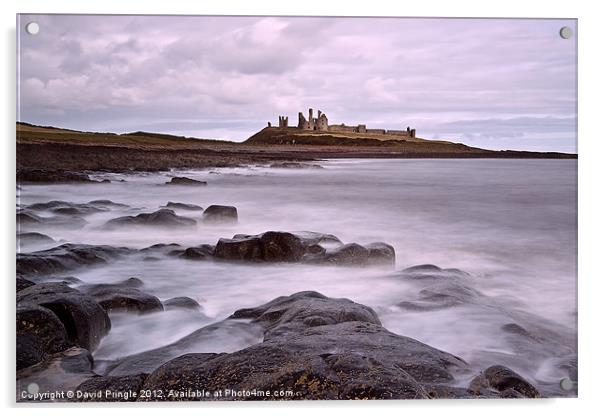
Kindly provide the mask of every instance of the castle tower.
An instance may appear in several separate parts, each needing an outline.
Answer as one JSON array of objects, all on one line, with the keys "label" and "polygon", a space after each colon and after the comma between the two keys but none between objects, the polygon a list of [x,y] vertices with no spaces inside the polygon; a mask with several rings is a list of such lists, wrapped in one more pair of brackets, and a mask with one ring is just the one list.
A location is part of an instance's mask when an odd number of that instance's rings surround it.
[{"label": "castle tower", "polygon": [[315,130],[326,131],[328,130],[328,120],[325,114],[320,111],[318,111],[318,118],[316,119],[315,126]]},{"label": "castle tower", "polygon": [[299,117],[298,126],[299,129],[309,129],[309,123],[305,118],[302,112],[299,112],[298,117]]},{"label": "castle tower", "polygon": [[311,130],[314,130],[315,123],[315,119],[313,117],[313,109],[311,108],[309,108],[309,118],[308,120],[309,124],[308,128]]}]

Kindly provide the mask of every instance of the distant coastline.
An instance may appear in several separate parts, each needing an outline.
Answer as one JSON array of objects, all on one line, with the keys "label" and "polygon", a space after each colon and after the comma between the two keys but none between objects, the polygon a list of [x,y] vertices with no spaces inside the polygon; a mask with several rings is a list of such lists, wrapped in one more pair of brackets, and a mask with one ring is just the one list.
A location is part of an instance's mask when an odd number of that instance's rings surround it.
[{"label": "distant coastline", "polygon": [[328,158],[515,158],[577,159],[577,155],[557,152],[498,151],[475,148],[459,143],[412,138],[408,140],[380,140],[372,135],[352,132],[306,131],[288,127],[266,127],[241,143],[217,140],[192,138],[158,133],[140,132],[122,134],[79,131],[18,122],[16,126],[17,132],[17,171],[41,170],[54,171],[154,171],[175,168],[198,168],[229,167],[259,164],[312,161]]}]

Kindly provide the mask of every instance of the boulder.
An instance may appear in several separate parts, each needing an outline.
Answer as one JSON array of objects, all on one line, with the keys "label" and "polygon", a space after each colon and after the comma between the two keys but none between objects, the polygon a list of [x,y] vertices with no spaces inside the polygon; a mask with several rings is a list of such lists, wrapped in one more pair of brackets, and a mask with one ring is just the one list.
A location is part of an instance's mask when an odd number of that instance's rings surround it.
[{"label": "boulder", "polygon": [[163,301],[163,305],[166,310],[181,309],[185,309],[199,311],[201,310],[201,305],[195,300],[191,298],[182,296],[183,297],[176,297]]},{"label": "boulder", "polygon": [[50,310],[46,308],[32,303],[23,302],[17,305],[16,316],[16,352],[17,370],[39,363],[53,354],[67,349],[69,345],[66,329],[60,319]]},{"label": "boulder", "polygon": [[[234,391],[284,392],[284,396],[228,395],[217,400],[348,399],[374,399],[429,398],[429,391],[435,386],[450,386],[454,381],[453,373],[466,371],[468,365],[459,358],[409,338],[394,334],[384,329],[372,309],[346,299],[333,299],[316,292],[301,292],[293,295],[278,298],[262,306],[237,311],[225,321],[250,320],[264,329],[264,341],[241,350],[225,354],[186,354],[165,363],[152,372],[145,381],[143,389]],[[185,397],[175,398],[164,397],[163,400],[192,400]],[[200,399],[216,400],[213,396]]]},{"label": "boulder", "polygon": [[193,204],[182,203],[169,201],[166,205],[165,208],[176,209],[186,210],[197,211],[203,211],[203,208],[197,205]]},{"label": "boulder", "polygon": [[143,373],[150,373],[163,364],[183,354],[205,352],[213,356],[217,355],[210,351],[214,349],[227,352],[239,350],[262,341],[262,330],[259,325],[239,320],[226,320],[202,327],[186,336],[168,345],[162,347],[121,358],[107,365],[106,375],[119,376]]},{"label": "boulder", "polygon": [[85,285],[78,288],[80,290],[93,298],[108,312],[115,312],[122,311],[126,312],[147,313],[159,311],[163,311],[163,305],[157,297],[143,292],[138,289],[143,284],[141,280],[136,278],[131,278],[122,282],[113,284],[101,284]]},{"label": "boulder", "polygon": [[502,397],[515,398],[537,398],[542,397],[538,390],[521,376],[510,369],[500,365],[489,367],[471,381],[469,390],[478,394],[488,390],[493,390],[500,393]]},{"label": "boulder", "polygon": [[35,285],[35,283],[27,279],[17,276],[16,279],[16,292],[18,292],[28,287]]},{"label": "boulder", "polygon": [[46,228],[58,227],[72,229],[78,229],[84,227],[87,223],[87,221],[77,215],[67,216],[57,215],[59,216],[43,217],[38,215],[28,210],[23,209],[17,213],[16,218],[18,229],[25,230],[33,226],[37,228],[41,227]]},{"label": "boulder", "polygon": [[184,177],[172,177],[170,181],[169,181],[164,184],[171,185],[177,185],[198,186],[203,186],[207,185],[207,182],[203,181],[195,180],[190,178]]},{"label": "boulder", "polygon": [[98,246],[82,244],[64,244],[50,249],[28,253],[17,253],[17,273],[24,276],[33,275],[47,275],[61,273],[79,268],[83,266],[89,266],[108,263],[110,260],[118,258],[125,254],[129,254],[133,251],[126,248],[122,248],[103,245]]},{"label": "boulder", "polygon": [[22,245],[45,244],[50,244],[55,242],[55,240],[48,236],[44,234],[36,232],[26,232],[22,233],[17,233],[17,239],[18,243]]},{"label": "boulder", "polygon": [[478,291],[465,284],[450,277],[451,279],[430,285],[419,291],[417,299],[409,301],[402,301],[396,305],[402,308],[417,311],[430,310],[436,310],[469,303],[477,303],[482,299],[483,295]]},{"label": "boulder", "polygon": [[203,222],[210,223],[236,223],[238,220],[238,215],[236,207],[232,206],[215,205],[211,205],[207,207],[203,213]]},{"label": "boulder", "polygon": [[104,309],[91,297],[62,283],[40,283],[17,292],[17,304],[25,302],[46,308],[54,313],[62,323],[67,333],[68,340],[73,344],[89,350],[94,350],[98,345],[100,341],[108,332],[111,326],[110,320]]},{"label": "boulder", "polygon": [[52,355],[47,359],[39,363],[21,370],[17,371],[17,401],[34,401],[39,402],[39,399],[35,399],[26,395],[32,382],[37,385],[40,393],[49,392],[65,392],[64,396],[55,398],[54,400],[46,399],[46,401],[67,401],[67,391],[75,391],[77,386],[96,375],[92,370],[93,360],[92,356],[88,350],[77,347],[72,347],[68,349]]},{"label": "boulder", "polygon": [[175,228],[192,227],[196,225],[197,223],[194,219],[176,215],[174,211],[169,209],[161,209],[152,213],[142,213],[135,216],[126,216],[112,219],[105,223],[105,228],[112,229],[128,226],[143,226],[164,227]]},{"label": "boulder", "polygon": [[300,238],[291,233],[270,231],[256,236],[247,236],[239,235],[232,239],[220,239],[215,248],[215,257],[222,259],[231,260],[274,262],[299,262],[305,253],[305,246]]},{"label": "boulder", "polygon": [[220,239],[215,247],[214,256],[219,259],[239,261],[262,262],[296,262],[350,266],[362,266],[383,264],[391,266],[395,264],[395,252],[393,247],[384,243],[373,243],[365,247],[358,244],[342,244],[340,240],[333,235],[310,232],[302,232],[296,233],[270,231],[257,235],[236,234],[232,239]]},{"label": "boulder", "polygon": [[121,203],[117,203],[110,200],[106,200],[102,199],[103,200],[97,200],[89,201],[88,204],[94,206],[98,207],[105,210],[113,208],[127,208],[130,206],[129,205]]},{"label": "boulder", "polygon": [[191,260],[207,260],[213,258],[215,248],[216,247],[208,244],[204,244],[199,246],[186,248],[183,252],[179,253],[180,257]]},{"label": "boulder", "polygon": [[54,200],[48,202],[29,205],[27,209],[35,211],[49,211],[56,214],[65,215],[87,215],[99,212],[105,211],[107,210],[93,204],[85,203],[76,203]]}]

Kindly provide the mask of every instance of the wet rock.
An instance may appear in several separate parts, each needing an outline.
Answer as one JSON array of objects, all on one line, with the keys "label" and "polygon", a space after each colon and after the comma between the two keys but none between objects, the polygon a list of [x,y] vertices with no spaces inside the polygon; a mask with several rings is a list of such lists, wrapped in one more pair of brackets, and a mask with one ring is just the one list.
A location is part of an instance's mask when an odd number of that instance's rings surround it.
[{"label": "wet rock", "polygon": [[49,309],[30,303],[23,302],[17,305],[16,316],[16,352],[17,370],[39,363],[53,354],[67,349],[69,345],[67,338],[67,332],[63,324],[57,316]]},{"label": "wet rock", "polygon": [[264,262],[294,262],[315,263],[352,266],[361,266],[379,264],[392,265],[395,260],[395,253],[392,246],[382,243],[375,243],[364,247],[355,243],[343,245],[337,237],[331,235],[307,232],[295,233],[270,231],[259,235],[249,235],[237,234],[231,239],[220,239],[215,248],[214,256],[219,259],[239,261]]},{"label": "wet rock", "polygon": [[180,250],[180,252],[183,252],[180,245],[176,243],[161,243],[146,247],[140,250],[141,253],[164,254],[168,254],[176,250]]},{"label": "wet rock", "polygon": [[515,398],[539,398],[541,395],[538,390],[521,376],[510,369],[500,365],[489,367],[471,381],[469,389],[478,394],[489,389],[501,393],[502,397]]},{"label": "wet rock", "polygon": [[480,301],[483,295],[481,293],[465,284],[460,283],[452,280],[442,282],[430,285],[420,291],[416,300],[399,302],[398,306],[405,309],[418,311],[435,310],[470,303],[476,303]]},{"label": "wet rock", "polygon": [[[248,319],[265,329],[263,342],[229,354],[209,355],[188,354],[167,362],[151,373],[144,383],[143,389],[208,390],[212,391],[226,389],[238,390],[283,391],[293,392],[286,399],[377,399],[430,398],[426,387],[450,385],[454,380],[452,372],[466,370],[467,366],[461,359],[409,338],[394,334],[383,328],[373,310],[349,300],[328,298],[316,292],[303,292],[280,298],[261,306],[237,311],[227,320]],[[284,399],[281,397],[243,397],[224,397],[223,400],[259,400]]]},{"label": "wet rock", "polygon": [[208,244],[204,244],[196,247],[191,247],[184,250],[180,255],[180,257],[191,260],[207,260],[213,258],[215,248],[216,247]]},{"label": "wet rock", "polygon": [[270,231],[256,236],[237,235],[232,239],[220,239],[215,248],[215,257],[228,260],[247,261],[276,262],[299,262],[305,253],[305,246],[300,238],[291,233],[283,232],[274,232]]},{"label": "wet rock", "polygon": [[36,225],[41,224],[45,221],[44,220],[43,218],[33,213],[22,210],[17,213],[16,218],[17,224],[22,226],[25,225]]},{"label": "wet rock", "polygon": [[167,208],[176,209],[186,210],[199,211],[203,211],[203,208],[197,205],[193,204],[182,203],[169,201],[166,205],[165,207]]},{"label": "wet rock", "polygon": [[127,208],[130,206],[129,205],[121,203],[117,203],[110,200],[106,200],[102,199],[104,200],[94,200],[87,203],[91,205],[99,207],[104,209],[119,208]]},{"label": "wet rock", "polygon": [[365,246],[368,250],[368,263],[375,264],[387,264],[393,266],[395,265],[395,252],[394,248],[390,245],[382,242],[375,242],[377,243],[372,243]]},{"label": "wet rock", "polygon": [[133,252],[129,249],[102,245],[98,246],[82,244],[65,244],[46,250],[38,251],[30,253],[17,253],[17,272],[23,276],[34,275],[48,275],[60,273],[76,269],[83,266],[89,266],[101,264],[105,264],[111,260]]},{"label": "wet rock", "polygon": [[17,183],[96,183],[99,182],[90,179],[88,175],[83,173],[60,170],[29,169],[28,169],[17,169]]},{"label": "wet rock", "polygon": [[336,265],[355,266],[360,266],[368,263],[369,253],[368,249],[356,243],[349,244],[346,244],[330,252],[326,253],[323,262]]},{"label": "wet rock", "polygon": [[424,264],[422,265],[412,266],[395,273],[396,277],[409,280],[424,281],[430,284],[432,281],[447,280],[455,280],[459,279],[470,278],[470,274],[461,270],[451,268],[447,269],[443,269],[435,265],[429,264]]},{"label": "wet rock", "polygon": [[114,312],[123,311],[128,312],[147,313],[159,311],[163,311],[163,305],[157,297],[143,292],[138,289],[143,284],[141,280],[136,278],[131,278],[122,282],[114,284],[98,284],[81,286],[79,289],[96,300],[107,312]]},{"label": "wet rock", "polygon": [[138,375],[112,377],[110,376],[99,376],[93,377],[85,381],[74,389],[79,393],[72,401],[85,402],[134,402],[138,399],[140,390],[148,374],[136,374]]},{"label": "wet rock", "polygon": [[27,229],[33,226],[38,227],[60,227],[72,229],[76,229],[84,227],[87,223],[83,218],[76,216],[65,217],[63,216],[43,217],[27,210],[20,210],[16,215],[17,225],[18,229]]},{"label": "wet rock", "polygon": [[210,223],[236,223],[238,220],[238,215],[236,207],[231,206],[215,205],[209,205],[203,213],[203,222]]},{"label": "wet rock", "polygon": [[161,209],[152,213],[142,213],[135,216],[126,216],[117,218],[110,220],[105,224],[105,228],[112,229],[128,226],[145,226],[179,228],[196,226],[197,222],[193,219],[176,215],[174,211],[169,209]]},{"label": "wet rock", "polygon": [[17,292],[17,303],[27,302],[51,310],[63,324],[67,332],[68,340],[72,343],[88,350],[94,350],[98,345],[102,337],[107,334],[111,326],[109,318],[104,309],[91,297],[62,283],[40,283]]},{"label": "wet rock", "polygon": [[207,182],[203,181],[195,180],[190,178],[184,177],[174,177],[169,181],[164,184],[171,185],[177,185],[198,186],[203,186],[207,185]]},{"label": "wet rock", "polygon": [[45,244],[54,243],[55,240],[48,236],[44,234],[36,232],[25,232],[23,233],[17,233],[17,238],[18,242],[22,245]]},{"label": "wet rock", "polygon": [[108,364],[105,375],[119,376],[143,373],[150,373],[165,363],[184,354],[196,352],[205,352],[209,346],[223,352],[226,348],[230,351],[238,350],[261,341],[262,337],[262,331],[259,325],[237,320],[225,320],[201,328],[173,343],[166,346],[125,357]]},{"label": "wet rock", "polygon": [[54,200],[48,202],[29,205],[27,209],[35,211],[49,211],[56,214],[65,215],[87,215],[104,211],[106,210],[92,204],[81,203],[83,204]]},{"label": "wet rock", "polygon": [[166,310],[181,309],[185,309],[199,311],[201,310],[201,306],[198,302],[191,298],[182,296],[183,297],[177,297],[171,298],[163,302],[163,305]]},{"label": "wet rock", "polygon": [[[39,393],[62,391],[62,392],[75,391],[77,386],[96,375],[92,370],[93,359],[89,351],[85,349],[77,347],[73,347],[64,351],[54,354],[47,359],[39,363],[21,370],[17,371],[17,401],[34,401],[33,399],[29,399],[26,394],[28,387],[31,383],[35,383],[39,388]],[[66,393],[65,396],[56,398],[52,401],[67,401]]]},{"label": "wet rock", "polygon": [[18,292],[31,286],[35,285],[35,283],[27,279],[17,276],[16,281],[16,292]]}]

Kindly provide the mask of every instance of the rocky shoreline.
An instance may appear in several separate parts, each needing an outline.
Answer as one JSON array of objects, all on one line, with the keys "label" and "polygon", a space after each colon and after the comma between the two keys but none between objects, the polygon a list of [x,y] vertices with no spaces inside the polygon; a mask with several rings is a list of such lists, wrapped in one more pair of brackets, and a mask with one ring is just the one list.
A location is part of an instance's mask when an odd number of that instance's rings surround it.
[{"label": "rocky shoreline", "polygon": [[[57,401],[264,400],[485,398],[534,398],[543,396],[534,385],[510,369],[501,365],[475,370],[463,359],[407,337],[388,332],[373,309],[346,299],[329,298],[317,292],[308,291],[280,297],[257,307],[237,310],[225,320],[203,327],[167,346],[96,365],[91,354],[110,330],[112,313],[157,314],[168,308],[199,309],[198,303],[184,296],[163,301],[144,292],[144,281],[133,277],[114,284],[84,284],[75,278],[59,279],[78,268],[108,263],[123,256],[176,256],[197,261],[284,263],[304,263],[351,267],[377,265],[391,268],[395,262],[395,250],[384,242],[370,245],[344,244],[336,236],[312,232],[296,233],[270,231],[257,235],[236,235],[230,239],[220,239],[215,246],[184,247],[174,244],[159,244],[139,250],[106,246],[64,244],[42,251],[17,254],[17,400],[38,400],[25,393],[33,382],[41,391],[77,391],[77,397],[52,397]],[[448,307],[458,303],[472,302],[479,293],[459,284],[465,273],[455,269],[443,270],[433,265],[421,265],[394,273],[394,278],[418,280],[431,283],[421,299],[400,301],[401,308]],[[195,349],[200,340],[215,336],[220,331],[240,337],[248,347],[231,353],[197,353]],[[462,385],[457,381],[476,371],[480,374]],[[108,395],[109,391],[128,391],[128,397]]]},{"label": "rocky shoreline", "polygon": [[[259,234],[236,234],[219,238],[214,244],[186,245],[165,242],[137,248],[56,241],[43,233],[56,227],[76,230],[86,226],[88,216],[101,213],[108,219],[97,230],[127,231],[172,229],[195,230],[200,223],[207,227],[238,224],[239,214],[237,207],[217,204],[204,206],[168,200],[156,210],[142,212],[134,207],[104,199],[80,203],[56,200],[17,207],[18,244],[28,250],[18,250],[16,262],[17,401],[113,401],[402,399],[469,398],[536,398],[557,394],[557,389],[519,374],[507,365],[502,354],[494,366],[467,360],[386,329],[374,309],[349,299],[327,297],[307,286],[307,291],[286,293],[262,305],[233,311],[228,318],[199,327],[182,338],[161,347],[108,360],[95,360],[93,354],[111,330],[114,314],[155,316],[171,310],[184,310],[201,315],[202,306],[185,292],[165,299],[147,288],[143,276],[129,277],[117,282],[86,283],[72,275],[81,270],[105,266],[125,258],[145,263],[177,259],[197,264],[270,265],[301,265],[324,268],[378,268],[394,283],[411,282],[419,288],[416,296],[400,299],[388,306],[408,313],[471,306],[487,308],[488,313],[497,313],[504,324],[499,328],[527,359],[560,353],[567,359],[560,363],[573,381],[577,379],[576,355],[555,332],[556,328],[543,319],[505,310],[471,285],[472,277],[462,270],[441,268],[426,264],[395,271],[396,248],[384,242],[362,243],[344,242],[335,235],[311,231],[297,232],[269,230]],[[234,351],[199,351],[199,346],[222,336],[235,338],[240,347]],[[181,177],[157,186],[205,187],[206,183]],[[72,172],[58,181],[85,183],[93,180]],[[48,392],[75,392],[73,397],[52,395]]]}]

